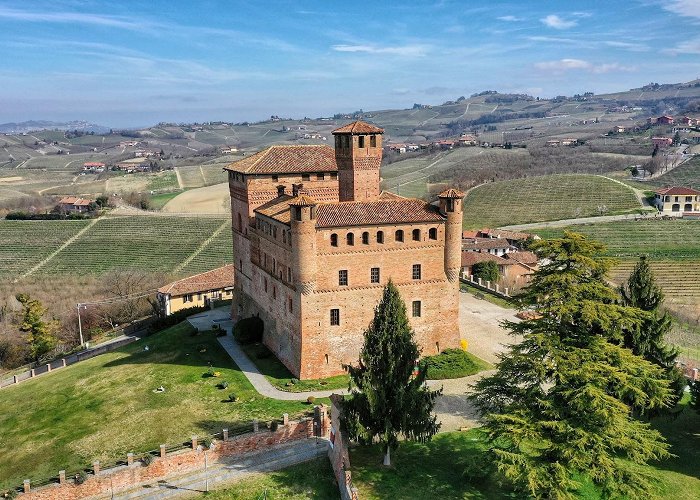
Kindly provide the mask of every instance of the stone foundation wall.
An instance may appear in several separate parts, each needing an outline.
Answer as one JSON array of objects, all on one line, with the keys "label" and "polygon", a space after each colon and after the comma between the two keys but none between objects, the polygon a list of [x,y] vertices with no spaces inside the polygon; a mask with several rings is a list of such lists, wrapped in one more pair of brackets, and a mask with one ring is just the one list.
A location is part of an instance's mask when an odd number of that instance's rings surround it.
[{"label": "stone foundation wall", "polygon": [[330,421],[330,444],[328,454],[339,488],[341,500],[359,500],[358,490],[352,485],[352,475],[350,471],[350,462],[348,448],[348,441],[347,436],[341,431],[340,419],[341,405],[344,397],[335,394],[331,396]]}]

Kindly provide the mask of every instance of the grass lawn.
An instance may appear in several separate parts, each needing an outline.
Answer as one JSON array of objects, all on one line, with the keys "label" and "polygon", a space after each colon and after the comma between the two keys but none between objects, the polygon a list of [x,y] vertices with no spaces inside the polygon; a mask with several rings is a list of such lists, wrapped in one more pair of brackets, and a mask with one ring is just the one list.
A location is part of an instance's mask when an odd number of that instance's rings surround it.
[{"label": "grass lawn", "polygon": [[338,490],[329,461],[325,457],[313,461],[293,466],[282,470],[269,473],[256,475],[242,480],[232,485],[204,495],[207,499],[218,500],[259,500],[264,498],[270,500],[299,500],[316,499],[320,500],[335,499],[339,497]]},{"label": "grass lawn", "polygon": [[426,357],[428,365],[427,374],[427,379],[436,380],[459,378],[469,376],[494,367],[491,364],[467,352],[460,349],[447,349],[439,354]]},{"label": "grass lawn", "polygon": [[[193,435],[206,436],[241,421],[279,419],[282,414],[299,415],[311,409],[306,403],[280,401],[264,398],[258,394],[219,344],[213,332],[205,332],[193,337],[189,323],[182,323],[117,350],[0,391],[0,433],[3,450],[12,450],[12,460],[0,459],[0,489],[20,485],[23,479],[39,480],[55,476],[62,469],[73,471],[87,466],[97,459],[106,464],[124,458],[127,452],[137,453],[155,449],[162,443],[174,444],[186,441]],[[221,374],[220,378],[204,376],[210,366]],[[222,402],[233,392],[240,398],[236,403]],[[222,391],[215,386],[226,380],[230,386]],[[167,390],[163,393],[153,393],[154,389],[162,385]]]},{"label": "grass lawn", "polygon": [[515,309],[515,305],[510,301],[503,298],[481,290],[468,284],[462,283],[460,285],[462,291],[465,291],[477,297],[478,298],[502,307],[504,308]]},{"label": "grass lawn", "polygon": [[241,345],[241,347],[246,354],[273,386],[281,390],[291,392],[302,392],[318,390],[344,389],[348,388],[349,378],[346,374],[323,379],[309,380],[297,380],[293,385],[291,381],[294,377],[285,366],[281,363],[267,347],[260,343]]},{"label": "grass lawn", "polygon": [[151,196],[150,200],[151,208],[155,210],[160,210],[166,204],[171,200],[186,190],[177,190],[172,192],[158,194]]},{"label": "grass lawn", "polygon": [[[483,433],[477,428],[466,432],[439,433],[429,444],[402,442],[396,452],[392,454],[393,465],[388,468],[382,466],[382,452],[378,445],[367,447],[356,447],[351,450],[351,460],[353,479],[362,499],[402,499],[425,498],[457,499],[476,498],[521,498],[491,476],[483,481],[470,480],[463,475],[468,463],[479,463],[485,459],[480,456],[485,448]],[[670,498],[684,500],[697,499],[700,488],[700,415],[687,407],[677,418],[655,421],[654,426],[660,430],[672,446],[671,451],[678,457],[647,467],[648,471],[657,477],[656,490],[648,498],[655,499]],[[603,498],[592,482],[583,477],[575,498],[590,500]]]}]

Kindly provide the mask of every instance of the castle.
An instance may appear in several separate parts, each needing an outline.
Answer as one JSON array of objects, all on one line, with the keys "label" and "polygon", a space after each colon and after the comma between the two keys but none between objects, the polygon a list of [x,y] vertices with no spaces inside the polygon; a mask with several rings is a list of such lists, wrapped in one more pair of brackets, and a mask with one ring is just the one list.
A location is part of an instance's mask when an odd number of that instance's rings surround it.
[{"label": "castle", "polygon": [[227,166],[231,199],[234,267],[234,300],[231,314],[236,319],[258,314],[265,322],[264,344],[301,380],[343,374],[342,364],[356,363],[363,341],[363,333],[373,319],[374,309],[389,278],[394,282],[406,304],[408,317],[424,356],[459,346],[459,273],[461,261],[462,193],[452,189],[439,194],[439,207],[417,200],[379,191],[383,130],[358,120],[333,131],[335,149],[325,145],[273,146]]}]

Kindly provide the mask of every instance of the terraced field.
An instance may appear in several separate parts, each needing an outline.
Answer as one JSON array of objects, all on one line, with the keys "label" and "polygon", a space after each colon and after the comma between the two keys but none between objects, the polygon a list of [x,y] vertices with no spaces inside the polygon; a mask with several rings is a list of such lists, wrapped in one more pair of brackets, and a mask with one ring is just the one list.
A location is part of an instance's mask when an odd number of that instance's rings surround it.
[{"label": "terraced field", "polygon": [[696,157],[679,166],[667,173],[649,182],[655,187],[672,186],[678,186],[693,187],[696,189],[700,188],[700,157]]},{"label": "terraced field", "polygon": [[[78,237],[53,256],[34,272],[38,275],[77,275],[100,274],[116,268],[129,268],[172,273],[182,276],[211,269],[232,262],[231,234],[228,225],[208,242],[212,235],[227,222],[227,218],[197,217],[131,216],[127,217],[105,217],[98,220]],[[93,221],[10,221],[0,220],[0,279],[16,279],[48,257]]]},{"label": "terraced field", "polygon": [[642,208],[633,190],[614,181],[594,175],[569,174],[571,175],[550,175],[496,182],[482,185],[471,190],[464,201],[464,224],[465,228],[496,227],[506,225],[529,223],[627,212]]}]

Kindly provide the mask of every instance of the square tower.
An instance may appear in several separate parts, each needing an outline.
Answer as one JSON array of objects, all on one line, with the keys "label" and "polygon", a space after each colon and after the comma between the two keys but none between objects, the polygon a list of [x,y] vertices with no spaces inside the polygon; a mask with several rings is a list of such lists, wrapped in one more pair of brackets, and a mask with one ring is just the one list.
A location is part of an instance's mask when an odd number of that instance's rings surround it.
[{"label": "square tower", "polygon": [[359,201],[364,202],[377,200],[380,193],[380,169],[382,157],[382,129],[361,121],[356,121],[332,131],[335,138],[335,156],[338,169],[339,191],[339,201]]}]

